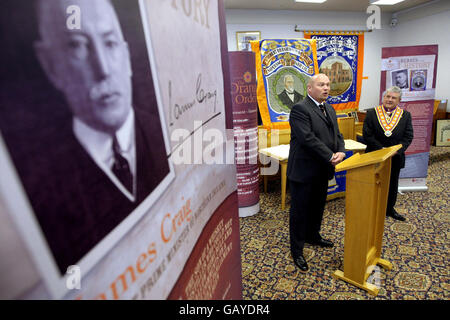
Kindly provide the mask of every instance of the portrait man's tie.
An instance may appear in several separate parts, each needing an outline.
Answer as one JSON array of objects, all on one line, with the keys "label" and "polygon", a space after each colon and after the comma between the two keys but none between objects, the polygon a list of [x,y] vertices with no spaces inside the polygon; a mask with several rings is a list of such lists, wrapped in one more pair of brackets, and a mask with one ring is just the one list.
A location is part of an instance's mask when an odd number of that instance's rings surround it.
[{"label": "portrait man's tie", "polygon": [[129,165],[128,161],[121,155],[119,144],[115,135],[113,138],[113,151],[114,161],[112,171],[125,187],[129,191],[133,194],[133,179]]}]

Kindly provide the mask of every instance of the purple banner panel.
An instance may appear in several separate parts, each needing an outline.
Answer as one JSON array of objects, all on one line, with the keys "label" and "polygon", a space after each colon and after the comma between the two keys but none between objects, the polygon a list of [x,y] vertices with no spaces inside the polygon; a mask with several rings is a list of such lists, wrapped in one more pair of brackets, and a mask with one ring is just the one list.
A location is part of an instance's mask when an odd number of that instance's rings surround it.
[{"label": "purple banner panel", "polygon": [[255,55],[253,52],[229,52],[231,88],[233,111],[233,122],[235,142],[235,155],[237,175],[238,200],[239,204],[239,214],[241,217],[255,214],[259,211],[259,170],[257,162],[258,149],[257,145],[257,105],[256,88]]}]

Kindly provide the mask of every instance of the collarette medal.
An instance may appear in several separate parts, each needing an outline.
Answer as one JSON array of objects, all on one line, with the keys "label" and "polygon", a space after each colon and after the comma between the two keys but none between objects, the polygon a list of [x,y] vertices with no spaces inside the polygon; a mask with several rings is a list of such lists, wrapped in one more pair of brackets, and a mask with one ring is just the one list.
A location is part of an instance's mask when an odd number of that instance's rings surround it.
[{"label": "collarette medal", "polygon": [[393,131],[398,124],[400,120],[403,113],[403,110],[397,106],[393,112],[392,113],[390,117],[387,115],[385,110],[383,106],[380,106],[376,107],[376,112],[379,123],[383,130],[386,137],[390,137],[391,136]]}]

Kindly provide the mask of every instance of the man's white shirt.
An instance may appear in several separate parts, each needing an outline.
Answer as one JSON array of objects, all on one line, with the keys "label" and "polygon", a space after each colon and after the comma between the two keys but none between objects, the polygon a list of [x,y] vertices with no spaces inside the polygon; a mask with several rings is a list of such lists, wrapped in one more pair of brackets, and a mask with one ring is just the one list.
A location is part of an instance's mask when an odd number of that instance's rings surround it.
[{"label": "man's white shirt", "polygon": [[135,139],[134,112],[132,107],[126,120],[120,129],[116,133],[121,155],[128,161],[131,173],[133,177],[133,194],[126,189],[112,171],[114,160],[112,147],[113,141],[113,137],[105,132],[99,131],[90,127],[75,116],[73,120],[73,129],[75,136],[90,156],[94,161],[124,195],[131,201],[135,202],[136,186],[136,150]]},{"label": "man's white shirt", "polygon": [[[318,102],[308,94],[308,97],[316,104],[317,108],[319,108],[320,112],[322,112],[319,107],[319,106],[321,103]],[[328,160],[331,161],[333,157],[333,156]],[[322,105],[324,105],[325,102],[323,102]]]},{"label": "man's white shirt", "polygon": [[[308,96],[316,105],[320,110],[319,106],[321,103],[318,102],[308,94]],[[322,104],[322,105],[325,103],[324,101]]]},{"label": "man's white shirt", "polygon": [[288,96],[291,100],[293,102],[294,102],[294,98],[295,96],[294,92],[290,92],[286,90],[286,92]]}]

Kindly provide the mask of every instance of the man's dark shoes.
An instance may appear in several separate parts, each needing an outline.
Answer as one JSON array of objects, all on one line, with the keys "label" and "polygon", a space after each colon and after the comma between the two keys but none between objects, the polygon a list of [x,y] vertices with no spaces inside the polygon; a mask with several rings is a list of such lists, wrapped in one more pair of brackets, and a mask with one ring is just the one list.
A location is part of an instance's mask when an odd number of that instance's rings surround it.
[{"label": "man's dark shoes", "polygon": [[321,239],[316,241],[311,242],[307,242],[312,245],[316,245],[322,247],[329,248],[333,247],[334,243],[330,241],[325,239]]},{"label": "man's dark shoes", "polygon": [[296,266],[300,269],[300,272],[306,273],[309,269],[309,268],[305,259],[303,255],[301,255],[296,258],[294,258],[294,262]]},{"label": "man's dark shoes", "polygon": [[395,220],[404,221],[407,219],[403,216],[397,213],[396,210],[393,210],[392,212],[387,215],[388,216],[389,216],[395,219]]}]

